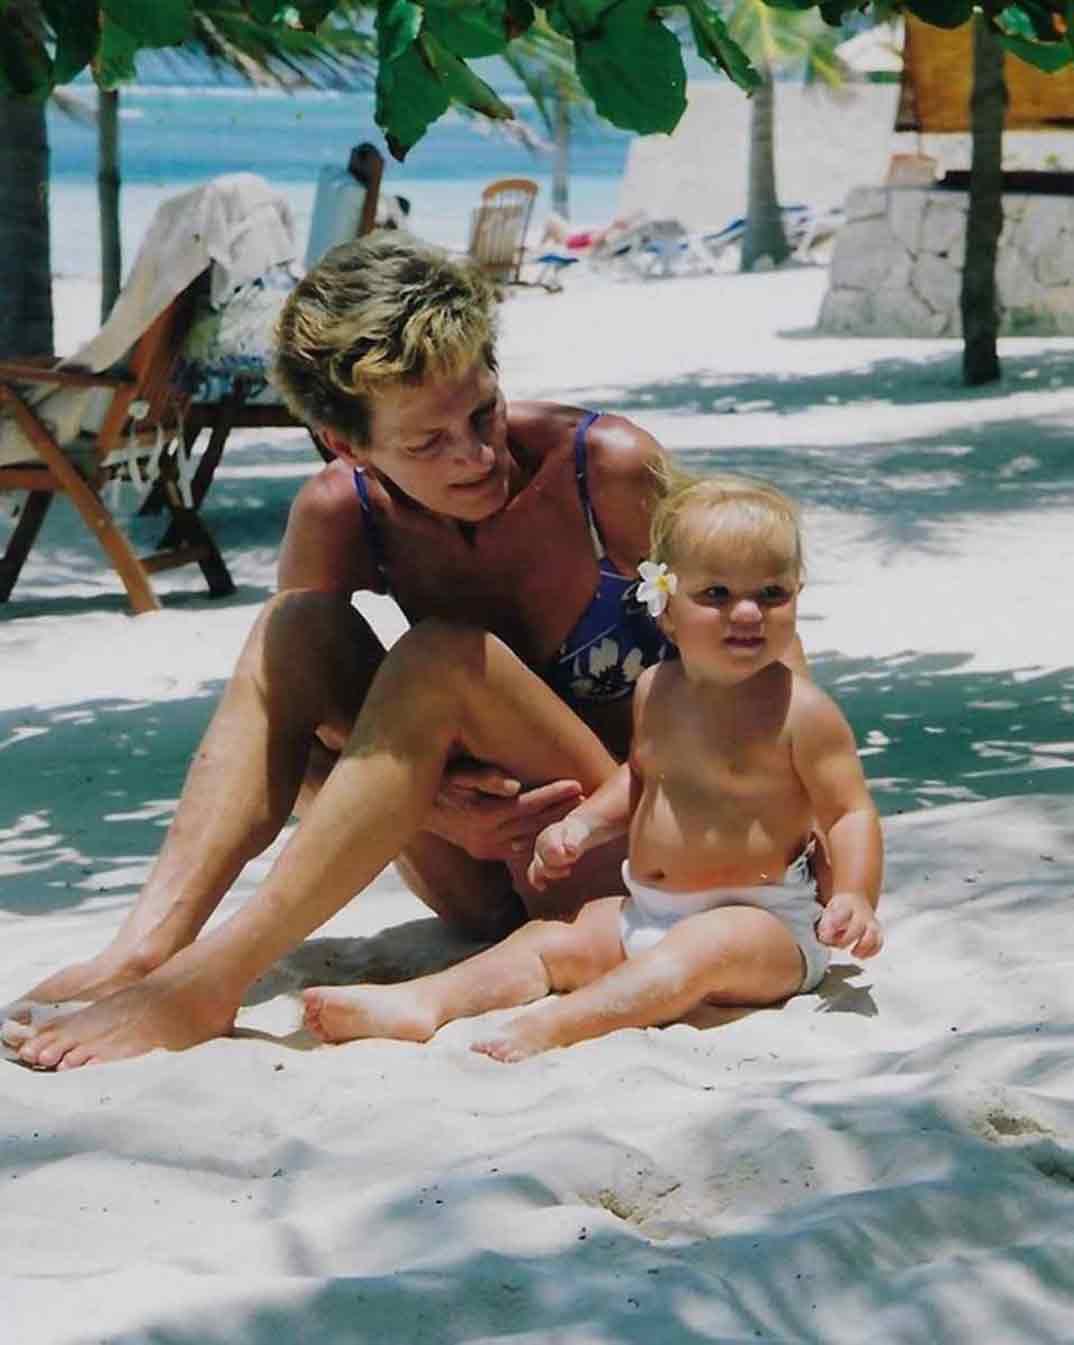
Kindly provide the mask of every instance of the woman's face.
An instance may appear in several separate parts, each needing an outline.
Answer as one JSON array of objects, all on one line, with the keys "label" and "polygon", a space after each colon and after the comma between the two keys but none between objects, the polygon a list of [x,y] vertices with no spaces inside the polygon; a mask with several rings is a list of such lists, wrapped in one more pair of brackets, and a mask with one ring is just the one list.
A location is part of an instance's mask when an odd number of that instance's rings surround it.
[{"label": "woman's face", "polygon": [[373,397],[369,446],[354,458],[387,478],[413,500],[429,510],[465,522],[477,523],[497,513],[510,499],[514,464],[507,447],[506,409],[496,376],[482,360],[461,375],[429,377],[419,385],[396,385],[385,388]]}]

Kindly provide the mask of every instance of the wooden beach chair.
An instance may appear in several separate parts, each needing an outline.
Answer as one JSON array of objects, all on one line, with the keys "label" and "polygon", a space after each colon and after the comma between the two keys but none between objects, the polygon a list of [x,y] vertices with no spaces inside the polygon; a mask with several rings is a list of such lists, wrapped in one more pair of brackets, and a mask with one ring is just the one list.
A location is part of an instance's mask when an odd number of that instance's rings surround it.
[{"label": "wooden beach chair", "polygon": [[525,256],[525,240],[539,187],[535,181],[522,177],[496,180],[483,190],[480,203],[472,214],[468,251],[468,255],[492,279],[502,284],[517,285],[526,283],[521,279],[521,269]]},{"label": "wooden beach chair", "polygon": [[[18,519],[0,562],[0,603],[8,599],[56,495],[67,496],[123,583],[135,614],[160,608],[150,575],[176,567],[197,563],[213,596],[232,593],[234,586],[221,553],[191,499],[181,429],[184,400],[172,378],[191,304],[191,295],[185,290],[150,324],[121,365],[100,373],[57,362],[0,360],[0,413],[8,422],[0,453],[0,492],[24,493]],[[146,480],[152,475],[158,483],[161,501],[169,516],[169,541],[150,554],[139,556],[105,500],[110,481]],[[78,415],[74,434],[66,437],[56,431],[65,410]]]},{"label": "wooden beach chair", "polygon": [[[224,176],[161,202],[108,322],[72,361],[0,360],[0,492],[24,492],[17,523],[0,560],[0,602],[9,598],[56,494],[66,494],[120,576],[135,613],[160,607],[150,576],[162,570],[197,562],[214,597],[234,590],[220,550],[197,510],[210,484],[229,432],[238,425],[291,426],[298,424],[281,404],[248,405],[253,380],[246,369],[230,384],[194,379],[186,353],[200,305],[212,283],[226,296],[253,293],[262,287],[262,276],[284,275],[294,256],[293,222],[285,202],[254,174]],[[117,480],[152,486],[142,511],[167,510],[169,524],[159,547],[147,556],[138,556],[108,502],[108,486]],[[194,468],[195,441],[207,427],[210,440]],[[262,359],[258,380],[267,384]]]}]

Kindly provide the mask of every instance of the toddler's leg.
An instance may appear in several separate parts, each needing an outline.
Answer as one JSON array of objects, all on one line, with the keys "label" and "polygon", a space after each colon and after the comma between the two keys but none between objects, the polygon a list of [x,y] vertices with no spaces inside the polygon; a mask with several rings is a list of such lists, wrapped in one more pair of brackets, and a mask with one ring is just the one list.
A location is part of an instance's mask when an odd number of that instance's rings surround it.
[{"label": "toddler's leg", "polygon": [[492,1010],[527,1004],[554,991],[573,989],[602,975],[622,957],[618,934],[618,913],[622,898],[607,898],[589,903],[573,921],[537,920],[529,922],[500,943],[441,972],[393,985],[362,985],[351,987],[314,987],[304,992],[306,1026],[323,1041],[336,1042],[373,1037],[426,1042],[444,1023]]},{"label": "toddler's leg", "polygon": [[593,1038],[621,1028],[654,1026],[671,1023],[704,1001],[757,1007],[779,1002],[794,994],[802,982],[803,968],[800,950],[790,930],[773,914],[755,907],[725,907],[688,917],[672,929],[655,947],[608,970],[607,974],[508,1023],[499,1036],[474,1044],[474,1048],[503,1061],[516,1061],[550,1048]]}]

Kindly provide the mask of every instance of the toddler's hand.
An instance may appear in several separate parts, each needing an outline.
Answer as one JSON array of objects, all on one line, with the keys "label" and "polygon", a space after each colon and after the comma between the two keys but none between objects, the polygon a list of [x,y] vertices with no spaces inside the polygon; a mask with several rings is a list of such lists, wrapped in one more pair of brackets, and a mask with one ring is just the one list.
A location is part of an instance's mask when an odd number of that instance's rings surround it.
[{"label": "toddler's hand", "polygon": [[536,838],[533,857],[527,873],[528,882],[538,891],[544,890],[549,882],[560,880],[569,874],[574,864],[584,851],[591,829],[584,820],[570,814],[565,818],[546,827]]},{"label": "toddler's hand", "polygon": [[836,892],[826,905],[815,929],[821,943],[833,947],[847,949],[854,955],[865,958],[873,956],[880,951],[883,944],[882,928],[872,908],[864,898],[856,894]]}]

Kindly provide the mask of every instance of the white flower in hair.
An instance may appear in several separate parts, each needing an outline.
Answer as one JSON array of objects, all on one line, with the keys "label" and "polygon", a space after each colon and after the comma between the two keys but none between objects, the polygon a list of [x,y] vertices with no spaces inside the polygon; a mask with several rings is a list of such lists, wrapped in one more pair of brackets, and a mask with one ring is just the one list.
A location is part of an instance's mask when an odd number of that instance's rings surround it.
[{"label": "white flower in hair", "polygon": [[678,580],[676,574],[670,571],[665,563],[658,563],[651,561],[644,561],[639,566],[640,582],[637,589],[637,599],[645,604],[651,617],[656,618],[664,611],[670,598],[677,590]]}]

